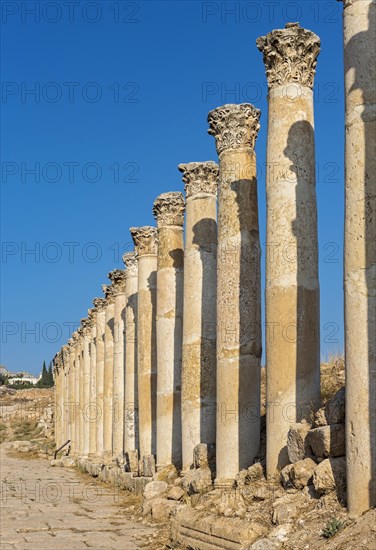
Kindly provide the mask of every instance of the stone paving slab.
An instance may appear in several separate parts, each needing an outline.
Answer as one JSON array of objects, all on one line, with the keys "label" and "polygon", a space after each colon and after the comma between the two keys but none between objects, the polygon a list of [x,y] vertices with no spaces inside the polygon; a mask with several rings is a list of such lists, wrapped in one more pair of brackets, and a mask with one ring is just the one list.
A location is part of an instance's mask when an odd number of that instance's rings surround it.
[{"label": "stone paving slab", "polygon": [[153,533],[155,529],[139,524],[133,523],[122,516],[118,505],[121,495],[117,489],[108,489],[91,480],[85,481],[74,470],[51,467],[47,461],[25,459],[12,456],[8,451],[9,443],[5,442],[0,445],[0,465],[1,485],[0,489],[1,519],[0,550],[81,550],[91,548],[95,550],[138,550],[145,547],[145,537]]}]

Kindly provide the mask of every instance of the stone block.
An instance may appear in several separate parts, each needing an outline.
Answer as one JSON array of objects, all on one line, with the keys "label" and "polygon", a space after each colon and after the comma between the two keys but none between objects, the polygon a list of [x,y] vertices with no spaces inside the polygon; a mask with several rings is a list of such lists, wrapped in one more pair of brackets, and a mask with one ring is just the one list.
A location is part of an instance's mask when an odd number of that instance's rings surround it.
[{"label": "stone block", "polygon": [[315,456],[321,458],[344,456],[345,454],[345,424],[335,424],[333,425],[323,426],[310,430],[307,436],[306,440],[312,451]]},{"label": "stone block", "polygon": [[132,450],[125,453],[125,468],[127,472],[131,472],[138,476],[139,472],[139,461],[138,450]]},{"label": "stone block", "polygon": [[310,427],[309,423],[304,422],[302,423],[295,423],[290,426],[287,437],[287,450],[289,459],[292,464],[296,462],[304,459],[309,454],[309,450],[306,446],[306,437]]},{"label": "stone block", "polygon": [[316,463],[310,458],[306,458],[306,459],[299,461],[292,465],[292,467],[289,473],[292,484],[296,489],[302,489],[311,483],[314,471],[316,467]]},{"label": "stone block", "polygon": [[189,470],[184,477],[182,482],[182,486],[187,492],[190,495],[194,493],[202,493],[206,492],[211,489],[212,483],[211,470],[207,467],[205,468],[199,468],[195,470]]},{"label": "stone block", "polygon": [[154,455],[145,455],[142,460],[142,475],[145,477],[153,477],[156,471],[155,459]]},{"label": "stone block", "polygon": [[341,424],[345,422],[345,388],[343,387],[335,393],[330,400],[326,404],[326,405],[318,410],[315,415],[315,424],[317,427],[332,424]]},{"label": "stone block", "polygon": [[147,500],[154,499],[152,498],[160,497],[166,493],[168,488],[168,486],[166,482],[162,481],[151,481],[145,486],[144,493],[144,498]]},{"label": "stone block", "polygon": [[182,505],[175,501],[169,500],[162,498],[156,498],[151,501],[151,513],[154,520],[164,522],[169,520],[172,516],[176,514],[177,509],[181,507]]},{"label": "stone block", "polygon": [[209,460],[208,447],[207,445],[202,443],[195,446],[193,452],[193,458],[194,468],[207,467],[209,466]]},{"label": "stone block", "polygon": [[338,457],[336,458],[330,458],[323,460],[320,464],[316,466],[313,477],[313,484],[316,491],[321,495],[326,494],[332,491],[336,490],[338,495],[342,498],[346,485],[346,461],[345,457]]},{"label": "stone block", "polygon": [[185,493],[185,492],[181,487],[175,486],[173,487],[172,487],[168,493],[167,498],[171,500],[179,501],[184,497]]}]

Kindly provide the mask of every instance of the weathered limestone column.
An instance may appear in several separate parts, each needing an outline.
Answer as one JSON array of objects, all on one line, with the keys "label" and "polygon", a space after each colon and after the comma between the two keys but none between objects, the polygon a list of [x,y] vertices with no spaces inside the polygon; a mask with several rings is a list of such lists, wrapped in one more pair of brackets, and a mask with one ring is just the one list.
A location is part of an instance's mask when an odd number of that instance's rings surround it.
[{"label": "weathered limestone column", "polygon": [[124,437],[124,378],[125,374],[124,353],[124,336],[125,314],[125,270],[116,269],[110,272],[108,276],[112,282],[114,301],[114,342],[113,387],[113,457],[123,459],[124,455],[124,449],[123,445]]},{"label": "weathered limestone column", "polygon": [[125,325],[124,329],[125,335],[125,383],[124,426],[124,450],[127,454],[128,452],[138,450],[138,407],[137,374],[138,370],[137,363],[137,326],[138,290],[138,275],[137,256],[135,252],[129,252],[123,255],[123,261],[126,267],[125,276]]},{"label": "weathered limestone column", "polygon": [[104,349],[103,397],[103,455],[104,463],[108,463],[112,461],[113,449],[113,385],[114,353],[114,290],[112,285],[101,285],[107,302],[105,313]]},{"label": "weathered limestone column", "polygon": [[138,329],[137,342],[138,372],[138,396],[139,418],[139,437],[140,459],[148,455],[155,455],[156,451],[156,291],[157,257],[158,238],[156,228],[147,226],[137,228],[133,227],[129,229],[134,242],[138,261],[138,310],[137,325]]},{"label": "weathered limestone column", "polygon": [[218,485],[231,484],[239,471],[250,466],[258,452],[260,443],[261,320],[260,271],[260,249],[259,240],[255,144],[259,128],[260,111],[250,104],[225,105],[210,112],[208,116],[209,133],[215,137],[220,163],[220,173],[218,195],[217,304],[217,383],[216,480]]},{"label": "weathered limestone column", "polygon": [[89,351],[90,347],[91,327],[91,323],[90,319],[81,319],[82,329],[82,355],[83,359],[82,364],[82,402],[81,409],[82,423],[81,446],[81,456],[87,459],[89,452],[89,441],[90,419],[90,355]]},{"label": "weathered limestone column", "polygon": [[182,360],[182,388],[181,392],[182,412],[182,471],[189,470],[193,463],[193,450],[196,445],[202,443],[214,446],[216,437],[216,340],[217,242],[216,201],[219,171],[218,165],[213,162],[194,162],[186,164],[180,164],[178,168],[183,174],[186,194],[184,272],[183,337]]},{"label": "weathered limestone column", "polygon": [[62,437],[62,443],[64,443],[70,438],[69,409],[69,392],[68,388],[69,376],[70,365],[69,358],[69,346],[65,344],[62,348],[63,368],[62,393],[62,422],[63,426]]},{"label": "weathered limestone column", "polygon": [[70,448],[70,455],[76,456],[77,451],[75,446],[76,442],[76,420],[75,422],[76,414],[76,398],[75,369],[75,350],[73,337],[68,341],[69,355],[69,400],[68,398],[69,406],[69,419],[70,441],[71,439]]},{"label": "weathered limestone column", "polygon": [[96,456],[96,434],[97,426],[96,426],[99,415],[97,405],[97,397],[96,393],[97,389],[96,384],[96,354],[97,312],[96,308],[88,309],[88,316],[91,322],[91,330],[89,343],[90,361],[89,399],[89,458],[92,459]]},{"label": "weathered limestone column", "polygon": [[[79,335],[80,344],[79,351],[79,371],[78,375],[79,401],[78,411],[79,417],[78,423],[79,429],[78,449],[80,458],[84,456],[84,360],[85,348],[83,327],[81,324],[77,331]],[[82,318],[81,323],[85,320]]]},{"label": "weathered limestone column", "polygon": [[104,378],[104,344],[105,322],[105,318],[107,302],[105,298],[95,298],[93,301],[97,314],[96,321],[96,449],[95,453],[97,458],[102,459],[104,450]]},{"label": "weathered limestone column", "polygon": [[62,443],[62,417],[61,413],[62,391],[61,385],[62,375],[62,363],[61,352],[58,352],[55,356],[53,360],[53,370],[55,389],[55,437],[56,447],[59,447]]},{"label": "weathered limestone column", "polygon": [[267,406],[266,424],[267,438],[267,475],[272,476],[289,462],[287,452],[287,434],[291,423],[309,418],[320,402],[319,290],[318,271],[318,250],[315,165],[313,86],[317,57],[320,51],[320,39],[312,32],[300,27],[298,23],[288,23],[285,29],[278,29],[257,40],[257,46],[263,54],[269,88],[269,101],[266,186],[267,198],[266,315],[266,350]]},{"label": "weathered limestone column", "polygon": [[183,195],[179,192],[170,192],[159,195],[154,202],[153,213],[157,222],[158,236],[157,289],[157,431],[157,470],[171,464],[180,469],[182,457],[181,424],[181,372],[182,350],[184,250],[183,235],[184,214],[185,206]]},{"label": "weathered limestone column", "polygon": [[346,108],[345,197],[345,239],[344,262],[346,390],[346,447],[347,469],[347,501],[349,513],[353,518],[376,505],[376,291],[376,187],[375,183],[376,165],[376,91],[375,87],[376,77],[376,4],[375,0],[344,0],[344,41]]},{"label": "weathered limestone column", "polygon": [[73,448],[74,448],[74,453],[77,458],[80,454],[81,425],[81,420],[82,416],[81,413],[80,390],[80,376],[81,364],[80,360],[81,352],[81,339],[78,328],[72,335],[74,350],[74,420],[75,427],[74,430],[74,436],[75,436]]}]

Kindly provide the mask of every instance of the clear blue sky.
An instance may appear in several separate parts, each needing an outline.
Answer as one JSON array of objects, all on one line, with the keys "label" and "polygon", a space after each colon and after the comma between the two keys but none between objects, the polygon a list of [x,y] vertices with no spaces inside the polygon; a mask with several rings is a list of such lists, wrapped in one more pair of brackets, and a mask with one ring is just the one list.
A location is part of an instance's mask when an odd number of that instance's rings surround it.
[{"label": "clear blue sky", "polygon": [[264,270],[265,252],[265,165],[267,114],[266,81],[262,56],[255,46],[256,38],[293,20],[321,36],[322,48],[317,67],[315,114],[321,298],[321,357],[343,350],[342,258],[344,193],[343,176],[344,123],[343,86],[342,5],[335,0],[226,2],[170,1],[33,2],[2,1],[2,15],[2,217],[2,363],[10,369],[39,372],[44,359],[47,363],[71,335],[73,324],[85,317],[94,297],[102,295],[101,284],[107,282],[107,272],[122,265],[121,254],[131,246],[128,227],[153,223],[152,202],[160,192],[184,189],[177,165],[183,162],[217,159],[213,137],[207,136],[207,111],[225,103],[252,102],[263,111],[257,145],[260,224]]}]

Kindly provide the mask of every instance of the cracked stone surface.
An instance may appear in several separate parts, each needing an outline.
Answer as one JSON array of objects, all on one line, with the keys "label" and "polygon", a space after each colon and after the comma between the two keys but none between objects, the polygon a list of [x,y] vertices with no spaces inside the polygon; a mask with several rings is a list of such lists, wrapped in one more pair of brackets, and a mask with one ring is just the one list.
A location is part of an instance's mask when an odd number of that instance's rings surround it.
[{"label": "cracked stone surface", "polygon": [[95,550],[136,550],[146,546],[146,538],[154,533],[154,528],[132,522],[125,518],[119,505],[123,495],[114,487],[105,487],[91,479],[85,480],[73,469],[51,467],[47,461],[16,458],[8,451],[9,443],[4,442],[0,447],[1,483],[1,521],[0,550],[78,550],[91,548]]}]

